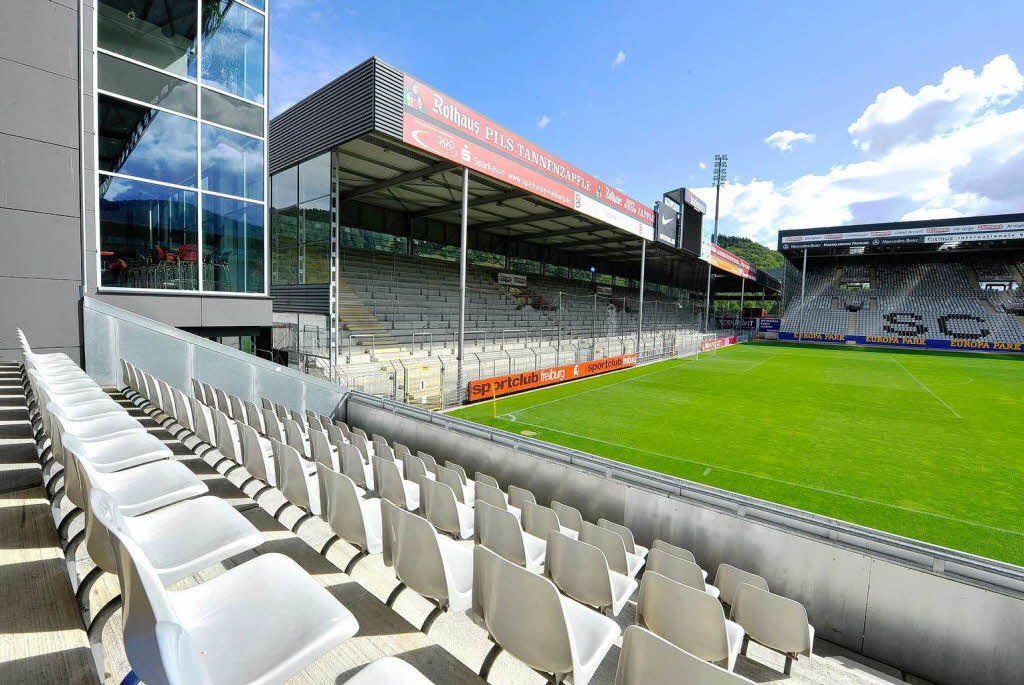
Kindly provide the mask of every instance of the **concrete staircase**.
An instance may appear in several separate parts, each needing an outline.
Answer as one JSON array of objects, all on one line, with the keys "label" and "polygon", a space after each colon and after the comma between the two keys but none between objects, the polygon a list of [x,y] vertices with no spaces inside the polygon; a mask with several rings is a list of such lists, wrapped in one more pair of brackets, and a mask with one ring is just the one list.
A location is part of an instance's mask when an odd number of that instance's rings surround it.
[{"label": "concrete staircase", "polygon": [[[339,324],[342,331],[342,345],[349,354],[354,354],[356,349],[360,349],[367,354],[373,353],[375,360],[402,355],[406,352],[399,342],[392,337],[389,330],[385,328],[363,301],[357,292],[348,285],[343,278],[339,278],[338,289],[338,314]],[[350,335],[371,336],[354,339],[355,346],[350,350],[347,342]]]},{"label": "concrete staircase", "polygon": [[846,335],[848,336],[852,336],[857,334],[857,311],[850,311],[848,314],[848,325]]}]

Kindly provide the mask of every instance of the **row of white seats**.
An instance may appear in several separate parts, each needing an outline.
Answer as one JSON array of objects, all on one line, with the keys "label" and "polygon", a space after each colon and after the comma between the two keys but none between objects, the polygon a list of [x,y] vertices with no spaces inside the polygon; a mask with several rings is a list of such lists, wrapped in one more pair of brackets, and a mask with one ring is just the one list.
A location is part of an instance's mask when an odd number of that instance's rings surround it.
[{"label": "row of white seats", "polygon": [[[325,450],[303,454],[297,448],[292,457],[310,463],[296,472],[319,471],[319,478],[297,479],[294,489],[282,482],[284,497],[307,513],[296,526],[311,515],[323,515],[335,534],[322,549],[323,554],[340,538],[357,546],[362,552],[350,561],[348,571],[361,556],[383,552],[386,566],[394,566],[400,583],[387,600],[391,606],[405,588],[411,588],[436,606],[421,628],[425,633],[442,611],[466,609],[473,589],[471,552],[447,537],[466,540],[470,537],[502,558],[535,573],[543,572],[565,596],[616,616],[637,587],[636,576],[649,555],[648,577],[665,580],[652,591],[641,590],[641,603],[652,607],[672,596],[684,611],[668,614],[649,611],[643,624],[675,637],[675,644],[731,669],[745,641],[743,624],[750,625],[752,638],[787,655],[786,672],[796,654],[810,654],[813,634],[801,605],[769,593],[765,579],[722,563],[715,578],[719,586],[706,584],[707,573],[696,565],[690,552],[657,540],[652,551],[635,544],[629,529],[601,518],[597,525],[584,521],[576,509],[554,501],[551,508],[540,506],[531,492],[510,484],[507,494],[499,490],[497,480],[478,471],[470,482],[461,466],[448,460],[442,465],[424,451],[413,455],[406,446],[375,435],[367,448],[364,433],[338,421],[306,412],[311,438],[334,425],[345,428],[339,439],[332,441],[345,462],[356,465],[338,472],[337,460],[332,464]],[[405,522],[404,540],[397,542],[395,517],[405,516],[404,511],[422,523]],[[738,622],[727,621],[717,599],[722,594]],[[361,458],[371,453],[373,479],[360,481],[368,466]],[[762,620],[773,613],[802,619],[802,624],[789,620]],[[313,510],[311,500],[316,492],[324,511]],[[367,499],[366,490],[375,490],[381,499]],[[703,617],[681,622],[680,616]],[[345,436],[362,446],[358,451]],[[204,395],[220,396],[219,390]]]},{"label": "row of white seats", "polygon": [[[264,554],[196,587],[170,593],[167,586],[261,544],[264,538],[241,514],[217,497],[206,495],[207,487],[181,463],[171,460],[171,451],[64,355],[35,355],[19,329],[24,361],[24,385],[44,465],[54,467],[49,474],[51,482],[59,478],[64,484],[54,499],[64,495],[85,514],[85,529],[80,533],[99,574],[116,573],[122,588],[124,645],[135,678],[151,683],[276,683],[286,679],[358,631],[356,618],[292,560],[280,554]],[[388,659],[360,678],[365,681],[390,672],[394,682],[411,682],[406,664]],[[103,672],[100,618],[98,613],[89,627],[99,674]],[[122,602],[117,598],[100,612],[113,613]]]}]

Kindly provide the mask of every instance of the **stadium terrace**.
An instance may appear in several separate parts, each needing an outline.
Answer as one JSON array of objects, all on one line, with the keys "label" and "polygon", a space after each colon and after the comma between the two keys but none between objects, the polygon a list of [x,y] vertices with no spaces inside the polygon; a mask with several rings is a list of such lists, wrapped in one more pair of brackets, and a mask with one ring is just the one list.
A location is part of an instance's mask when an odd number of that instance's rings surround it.
[{"label": "stadium terrace", "polygon": [[1024,215],[780,232],[785,267],[770,274],[704,236],[705,202],[672,178],[653,207],[610,186],[403,70],[373,56],[269,119],[269,33],[276,3],[260,0],[43,2],[11,0],[1,5],[0,217],[4,238],[0,317],[0,683],[335,683],[389,685],[732,683],[1010,683],[1024,674],[1024,552],[1020,517],[1024,346]]}]

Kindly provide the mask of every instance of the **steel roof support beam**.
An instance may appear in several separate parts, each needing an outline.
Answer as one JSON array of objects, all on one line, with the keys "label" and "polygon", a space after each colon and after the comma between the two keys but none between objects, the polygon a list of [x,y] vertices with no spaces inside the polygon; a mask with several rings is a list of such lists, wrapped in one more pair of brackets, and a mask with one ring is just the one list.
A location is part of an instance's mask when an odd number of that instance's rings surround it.
[{"label": "steel roof support beam", "polygon": [[[470,208],[514,199],[528,196],[531,194],[526,191],[509,191],[490,195],[479,196],[469,201],[466,206]],[[418,218],[451,212],[459,209],[464,205],[460,202],[454,202],[436,207],[423,209],[410,213],[411,218]]]},{"label": "steel roof support beam", "polygon": [[[505,219],[498,221],[484,223],[474,226],[474,230],[484,231],[518,225],[534,223],[538,221],[550,220],[570,216],[576,214],[575,210],[566,209],[551,212],[544,214],[531,215],[520,217]],[[538,238],[544,236],[529,236],[532,238]]]},{"label": "steel roof support beam", "polygon": [[341,200],[346,201],[411,181],[423,179],[456,167],[455,162],[443,161],[421,169],[411,171],[365,186],[355,188],[341,195]]}]

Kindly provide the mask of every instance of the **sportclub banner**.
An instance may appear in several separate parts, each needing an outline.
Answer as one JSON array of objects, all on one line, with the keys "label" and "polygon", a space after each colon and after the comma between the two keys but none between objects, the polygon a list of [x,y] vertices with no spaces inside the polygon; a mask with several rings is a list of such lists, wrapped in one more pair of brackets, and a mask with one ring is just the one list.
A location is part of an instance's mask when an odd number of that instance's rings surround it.
[{"label": "sportclub banner", "polygon": [[404,75],[403,141],[408,144],[469,167],[477,172],[500,180],[649,240],[655,240],[653,209],[559,159],[473,110],[409,76]]},{"label": "sportclub banner", "polygon": [[791,332],[781,332],[778,339],[796,342],[809,342],[831,344],[842,344],[851,343],[859,345],[904,347],[911,348],[991,352],[998,353],[1024,353],[1024,343],[981,340],[946,340],[896,336],[885,336],[808,333],[799,334]]},{"label": "sportclub banner", "polygon": [[754,281],[758,280],[758,270],[745,260],[714,244],[706,238],[702,238],[700,258],[715,267],[745,279]]},{"label": "sportclub banner", "polygon": [[537,388],[635,366],[637,359],[635,354],[607,358],[571,365],[560,366],[508,375],[470,381],[469,386],[469,401],[476,401],[498,397],[521,391]]}]

